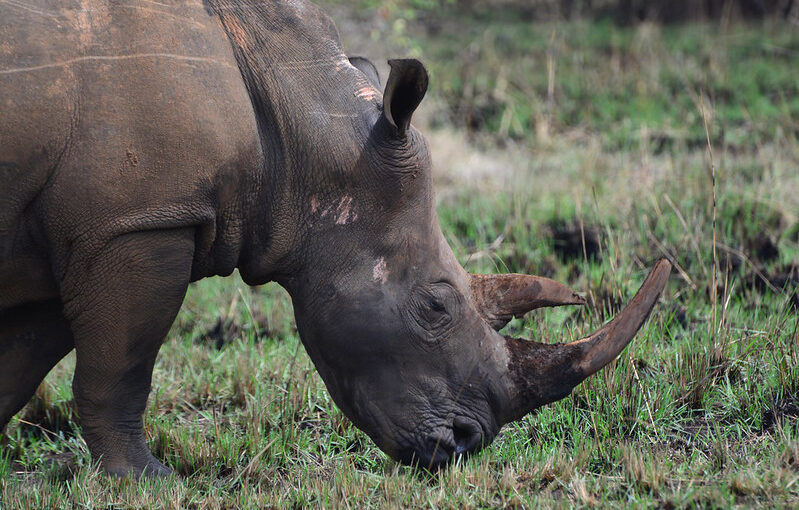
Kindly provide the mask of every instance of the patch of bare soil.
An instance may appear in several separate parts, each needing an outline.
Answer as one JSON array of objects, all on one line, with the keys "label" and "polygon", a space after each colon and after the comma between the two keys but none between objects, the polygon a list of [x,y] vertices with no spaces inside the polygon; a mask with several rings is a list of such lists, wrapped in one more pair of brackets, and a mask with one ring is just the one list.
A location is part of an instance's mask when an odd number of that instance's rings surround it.
[{"label": "patch of bare soil", "polygon": [[65,481],[74,477],[78,471],[79,465],[77,456],[73,452],[68,451],[64,452],[46,454],[42,460],[45,468],[49,472],[51,477],[60,481]]},{"label": "patch of bare soil", "polygon": [[221,316],[217,319],[216,323],[199,337],[199,342],[212,345],[217,349],[221,349],[225,345],[242,336],[252,330],[256,339],[260,339],[269,337],[271,333],[268,327],[268,321],[265,315],[259,309],[254,309],[252,320],[247,324],[241,324],[233,318],[228,318]]},{"label": "patch of bare soil", "polygon": [[586,258],[596,260],[600,258],[600,235],[601,231],[599,227],[594,225],[586,225],[572,220],[572,222],[553,222],[549,226],[554,245],[554,251],[563,261],[567,261]]},{"label": "patch of bare soil", "polygon": [[709,441],[711,441],[714,424],[706,419],[703,413],[698,413],[689,421],[682,424],[678,427],[672,428],[668,447],[676,451],[687,452],[694,450],[700,450],[709,453]]},{"label": "patch of bare soil", "polygon": [[751,242],[749,249],[750,253],[754,253],[757,259],[758,260],[764,263],[774,261],[779,255],[779,250],[776,243],[772,237],[760,234],[755,237]]},{"label": "patch of bare soil", "polygon": [[779,424],[783,426],[793,423],[799,426],[799,395],[789,395],[783,398],[776,399],[772,407],[764,411],[762,415],[762,427],[761,432],[771,431],[775,425]]},{"label": "patch of bare soil", "polygon": [[241,326],[235,321],[231,319],[226,319],[219,317],[214,325],[201,335],[200,342],[212,345],[219,350],[226,344],[239,337],[242,330]]},{"label": "patch of bare soil", "polygon": [[539,259],[529,252],[520,250],[515,250],[505,256],[504,261],[510,272],[529,274],[550,278],[554,277],[558,266],[556,258],[550,255]]},{"label": "patch of bare soil", "polygon": [[[783,293],[789,295],[788,306],[795,310],[799,309],[799,261],[788,264],[774,264],[780,257],[779,243],[774,240],[780,238],[783,231],[780,227],[773,226],[769,229],[773,234],[761,233],[747,234],[740,243],[741,250],[720,244],[720,265],[723,272],[732,275],[740,276],[742,285],[738,287],[738,292],[755,292],[761,294],[770,292],[776,294]],[[725,282],[719,282],[717,290],[719,295],[725,295]],[[709,295],[710,289],[706,289]]]},{"label": "patch of bare soil", "polygon": [[689,319],[686,307],[676,302],[672,302],[669,307],[670,311],[669,313],[673,318],[676,323],[680,325],[682,329],[688,329],[691,322]]},{"label": "patch of bare soil", "polygon": [[760,293],[764,293],[770,291],[776,293],[784,293],[789,295],[788,306],[793,310],[799,310],[799,263],[783,265],[769,269],[761,266],[756,266],[746,272],[743,280],[744,288],[753,290]]}]

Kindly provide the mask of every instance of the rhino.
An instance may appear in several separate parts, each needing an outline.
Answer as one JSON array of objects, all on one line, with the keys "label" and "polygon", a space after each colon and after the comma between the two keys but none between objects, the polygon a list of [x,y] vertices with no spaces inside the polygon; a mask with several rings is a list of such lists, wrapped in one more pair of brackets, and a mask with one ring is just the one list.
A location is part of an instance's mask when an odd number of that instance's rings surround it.
[{"label": "rhino", "polygon": [[344,55],[334,23],[320,8],[303,0],[189,0],[173,1],[28,0],[0,4],[0,428],[25,405],[49,370],[71,350],[77,351],[73,390],[82,432],[91,454],[108,473],[119,475],[164,475],[172,472],[148,451],[141,425],[156,357],[192,281],[237,270],[248,285],[277,282],[290,293],[300,339],[337,406],[387,454],[400,462],[434,468],[488,445],[502,426],[568,394],[576,385],[614,359],[635,335],[656,303],[672,269],[668,260],[659,260],[627,307],[594,334],[565,344],[542,343],[503,336],[499,331],[508,321],[538,307],[581,304],[585,300],[564,285],[542,277],[521,274],[473,275],[462,269],[443,235],[436,215],[428,145],[410,121],[428,89],[428,73],[416,59],[393,59],[384,89],[373,63]]}]

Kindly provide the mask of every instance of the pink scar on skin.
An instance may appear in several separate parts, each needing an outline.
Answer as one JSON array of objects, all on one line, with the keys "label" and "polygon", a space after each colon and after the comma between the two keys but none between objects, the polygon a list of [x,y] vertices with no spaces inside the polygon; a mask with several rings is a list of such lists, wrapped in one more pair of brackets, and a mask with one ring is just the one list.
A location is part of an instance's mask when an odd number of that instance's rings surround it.
[{"label": "pink scar on skin", "polygon": [[248,44],[245,32],[241,26],[235,18],[224,13],[221,17],[222,19],[222,23],[227,27],[229,35],[237,46],[244,50],[248,49]]},{"label": "pink scar on skin", "polygon": [[382,256],[376,264],[373,269],[373,280],[384,284],[387,281],[388,275],[387,265],[384,258]]},{"label": "pink scar on skin", "polygon": [[350,216],[352,201],[352,197],[346,195],[340,199],[340,200],[336,210],[337,211],[337,215],[335,223],[341,225],[346,224],[350,221],[354,221],[355,217],[350,220]]},{"label": "pink scar on skin", "polygon": [[313,195],[310,200],[311,206],[311,211],[314,215],[318,210],[319,208],[319,201],[315,194]]},{"label": "pink scar on skin", "polygon": [[359,99],[366,100],[371,100],[377,98],[379,93],[374,87],[370,85],[366,85],[358,89],[355,93],[355,97]]}]

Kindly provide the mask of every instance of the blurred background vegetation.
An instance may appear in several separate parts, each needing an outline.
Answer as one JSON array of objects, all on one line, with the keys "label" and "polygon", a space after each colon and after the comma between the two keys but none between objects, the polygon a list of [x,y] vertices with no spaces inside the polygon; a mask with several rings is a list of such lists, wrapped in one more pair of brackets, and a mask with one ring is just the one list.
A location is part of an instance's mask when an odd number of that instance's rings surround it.
[{"label": "blurred background vegetation", "polygon": [[[669,148],[702,147],[706,142],[698,107],[701,91],[723,121],[712,141],[737,145],[769,140],[786,128],[794,134],[799,113],[799,84],[794,66],[798,51],[796,29],[799,18],[799,2],[774,0],[644,1],[393,0],[388,2],[363,1],[355,11],[370,28],[371,39],[389,49],[422,57],[432,73],[432,91],[447,103],[435,120],[474,132],[494,133],[498,140],[530,138],[576,130],[605,133],[604,143],[613,148],[627,148],[647,137],[656,153]],[[363,44],[355,37],[355,47]]]}]

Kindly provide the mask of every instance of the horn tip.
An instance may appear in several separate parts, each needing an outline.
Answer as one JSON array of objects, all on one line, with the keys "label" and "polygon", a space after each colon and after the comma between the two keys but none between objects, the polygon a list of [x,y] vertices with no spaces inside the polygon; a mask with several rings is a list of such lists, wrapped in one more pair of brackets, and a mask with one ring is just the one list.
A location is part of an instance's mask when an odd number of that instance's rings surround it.
[{"label": "horn tip", "polygon": [[650,272],[657,280],[662,281],[661,291],[663,286],[664,286],[674,266],[673,262],[668,258],[659,258]]}]

